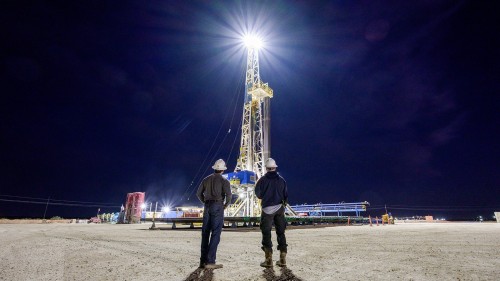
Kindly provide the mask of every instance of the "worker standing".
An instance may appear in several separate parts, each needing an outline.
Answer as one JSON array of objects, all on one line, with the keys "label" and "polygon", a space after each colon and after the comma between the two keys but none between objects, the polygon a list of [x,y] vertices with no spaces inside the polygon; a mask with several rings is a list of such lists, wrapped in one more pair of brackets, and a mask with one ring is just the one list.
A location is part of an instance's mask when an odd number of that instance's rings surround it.
[{"label": "worker standing", "polygon": [[263,267],[273,267],[272,258],[272,246],[271,235],[272,225],[274,221],[278,245],[277,249],[280,251],[280,259],[275,263],[279,266],[286,266],[286,261],[287,247],[285,233],[286,223],[285,214],[285,207],[288,201],[288,195],[286,182],[276,171],[277,166],[275,160],[270,157],[265,164],[267,173],[257,181],[255,188],[255,193],[258,198],[262,200],[261,203],[262,208],[260,228],[262,233],[262,249],[265,253],[265,261],[260,264]]},{"label": "worker standing", "polygon": [[223,264],[215,264],[217,248],[220,241],[220,236],[222,231],[224,214],[224,210],[231,202],[231,191],[229,181],[222,176],[222,173],[227,169],[225,163],[222,159],[218,159],[212,167],[214,169],[214,173],[203,179],[197,191],[197,196],[204,205],[201,248],[200,268],[215,269],[223,267]]}]

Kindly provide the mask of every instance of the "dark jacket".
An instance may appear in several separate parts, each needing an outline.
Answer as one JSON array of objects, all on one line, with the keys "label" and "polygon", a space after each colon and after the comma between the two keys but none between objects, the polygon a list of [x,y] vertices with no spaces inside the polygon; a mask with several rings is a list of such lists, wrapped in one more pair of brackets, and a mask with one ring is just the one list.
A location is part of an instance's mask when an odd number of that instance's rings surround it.
[{"label": "dark jacket", "polygon": [[197,191],[197,196],[200,201],[204,203],[208,200],[218,200],[222,201],[226,200],[225,205],[228,206],[231,202],[231,193],[230,184],[228,180],[224,178],[221,174],[214,173],[204,178],[199,187]]},{"label": "dark jacket", "polygon": [[262,208],[269,206],[277,205],[288,201],[288,197],[287,186],[286,181],[275,171],[268,172],[257,181],[255,188],[255,193],[258,198],[262,200]]}]

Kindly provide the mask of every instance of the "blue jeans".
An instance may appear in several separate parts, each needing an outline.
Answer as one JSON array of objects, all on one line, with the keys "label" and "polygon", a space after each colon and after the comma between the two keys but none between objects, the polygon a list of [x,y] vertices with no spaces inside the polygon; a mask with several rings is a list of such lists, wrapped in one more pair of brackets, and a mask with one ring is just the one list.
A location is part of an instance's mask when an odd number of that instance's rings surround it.
[{"label": "blue jeans", "polygon": [[210,264],[215,263],[216,257],[217,248],[220,241],[220,237],[223,225],[224,207],[222,201],[207,201],[205,203],[203,216],[202,235],[201,250],[201,254],[200,261],[203,263],[208,263]]}]

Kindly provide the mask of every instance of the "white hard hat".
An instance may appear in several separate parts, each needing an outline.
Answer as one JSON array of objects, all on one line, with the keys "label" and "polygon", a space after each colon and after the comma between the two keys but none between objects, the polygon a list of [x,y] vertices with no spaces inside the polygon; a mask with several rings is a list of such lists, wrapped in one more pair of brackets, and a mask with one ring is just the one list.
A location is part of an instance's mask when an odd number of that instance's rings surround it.
[{"label": "white hard hat", "polygon": [[225,163],[224,160],[220,159],[215,162],[215,164],[211,167],[215,170],[226,170],[227,168]]},{"label": "white hard hat", "polygon": [[270,158],[268,158],[265,164],[266,168],[274,168],[278,167],[274,159]]}]

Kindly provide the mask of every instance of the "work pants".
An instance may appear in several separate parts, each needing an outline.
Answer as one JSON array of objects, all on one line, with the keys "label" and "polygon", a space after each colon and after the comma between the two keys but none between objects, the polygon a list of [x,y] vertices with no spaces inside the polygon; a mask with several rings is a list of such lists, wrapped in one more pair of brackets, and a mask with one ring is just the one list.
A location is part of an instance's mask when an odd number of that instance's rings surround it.
[{"label": "work pants", "polygon": [[203,216],[202,235],[201,250],[201,254],[200,261],[203,263],[207,263],[211,264],[215,263],[216,257],[217,248],[220,241],[220,237],[223,225],[224,207],[222,201],[207,201],[205,203]]},{"label": "work pants", "polygon": [[271,232],[273,223],[274,223],[277,239],[278,245],[277,249],[281,251],[287,252],[287,247],[285,233],[286,225],[286,221],[284,212],[285,210],[283,206],[273,214],[267,214],[262,212],[261,216],[261,220],[260,227],[262,234],[262,247],[263,251],[266,248],[272,250]]}]

